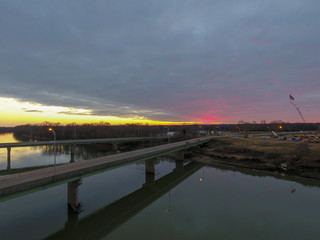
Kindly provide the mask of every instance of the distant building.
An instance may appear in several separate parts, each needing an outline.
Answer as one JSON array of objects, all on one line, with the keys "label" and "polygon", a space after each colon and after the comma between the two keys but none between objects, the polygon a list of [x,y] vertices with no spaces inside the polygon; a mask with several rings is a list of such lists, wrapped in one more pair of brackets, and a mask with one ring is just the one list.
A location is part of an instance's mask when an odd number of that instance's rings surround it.
[{"label": "distant building", "polygon": [[197,131],[198,135],[201,136],[205,136],[210,134],[210,132],[205,130],[201,130]]},{"label": "distant building", "polygon": [[168,131],[167,134],[167,136],[172,137],[178,133],[175,131]]},{"label": "distant building", "polygon": [[261,136],[262,139],[269,139],[271,137],[269,136]]}]

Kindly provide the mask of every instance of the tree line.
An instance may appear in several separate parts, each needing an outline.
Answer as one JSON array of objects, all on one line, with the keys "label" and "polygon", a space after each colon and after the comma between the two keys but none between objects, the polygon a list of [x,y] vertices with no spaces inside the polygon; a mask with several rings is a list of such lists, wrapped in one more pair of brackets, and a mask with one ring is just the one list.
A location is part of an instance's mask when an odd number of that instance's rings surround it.
[{"label": "tree line", "polygon": [[302,131],[313,131],[320,130],[320,123],[286,123],[279,120],[268,123],[252,123],[240,121],[236,124],[225,124],[203,125],[196,124],[192,125],[169,125],[165,126],[161,125],[135,124],[129,124],[116,126],[103,122],[95,124],[72,124],[62,125],[58,123],[52,123],[46,122],[42,124],[32,125],[21,125],[11,128],[0,128],[0,130],[13,132],[16,138],[23,141],[36,140],[52,140],[53,134],[47,129],[53,128],[56,134],[56,138],[60,140],[79,139],[109,138],[126,137],[142,137],[167,136],[168,132],[174,133],[175,136],[183,139],[187,138],[198,137],[202,135],[212,134],[216,134],[227,131],[237,133],[271,132],[272,131],[279,132]]},{"label": "tree line", "polygon": [[13,127],[0,127],[0,133],[5,133],[12,132],[13,131]]}]

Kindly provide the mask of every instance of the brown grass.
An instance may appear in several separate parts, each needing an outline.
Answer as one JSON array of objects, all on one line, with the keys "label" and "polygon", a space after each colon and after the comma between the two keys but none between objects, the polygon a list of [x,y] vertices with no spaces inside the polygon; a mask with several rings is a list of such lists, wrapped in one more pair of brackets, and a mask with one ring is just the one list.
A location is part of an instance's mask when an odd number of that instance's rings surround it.
[{"label": "brown grass", "polygon": [[[298,142],[293,142],[283,141],[276,139],[271,139],[249,138],[230,138],[226,137],[224,138],[220,138],[214,141],[221,141],[232,145],[233,147],[241,149],[242,148],[259,151],[267,153],[273,152],[285,155],[290,154],[297,145],[301,143],[300,141]],[[316,157],[317,155],[320,159],[320,144],[318,143],[308,143],[308,146],[310,150],[310,156]]]},{"label": "brown grass", "polygon": [[199,161],[202,161],[204,156],[207,162],[218,162],[224,164],[240,167],[272,172],[280,174],[320,179],[320,144],[314,143],[309,143],[285,141],[274,139],[246,138],[240,138],[223,137],[215,139],[204,148],[194,152],[195,156],[197,156]]}]

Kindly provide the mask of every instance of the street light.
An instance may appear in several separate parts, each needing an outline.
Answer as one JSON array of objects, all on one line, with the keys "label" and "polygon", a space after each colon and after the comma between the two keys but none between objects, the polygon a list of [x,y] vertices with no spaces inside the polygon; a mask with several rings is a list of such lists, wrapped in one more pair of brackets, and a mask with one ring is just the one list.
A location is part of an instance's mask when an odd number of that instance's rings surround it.
[{"label": "street light", "polygon": [[48,129],[48,130],[53,133],[54,137],[54,181],[56,177],[56,136],[55,131],[51,128]]}]

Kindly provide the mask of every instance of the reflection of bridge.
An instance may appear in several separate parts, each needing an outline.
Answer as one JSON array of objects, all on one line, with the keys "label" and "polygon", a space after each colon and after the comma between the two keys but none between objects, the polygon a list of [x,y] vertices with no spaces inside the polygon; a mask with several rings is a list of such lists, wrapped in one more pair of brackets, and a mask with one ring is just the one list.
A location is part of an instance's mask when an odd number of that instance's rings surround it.
[{"label": "reflection of bridge", "polygon": [[[79,206],[78,197],[78,187],[81,183],[82,178],[125,165],[140,161],[142,161],[173,152],[177,152],[181,159],[181,151],[210,141],[212,137],[205,137],[203,138],[161,145],[144,149],[97,158],[80,162],[78,162],[40,169],[27,172],[0,177],[0,201],[1,201],[32,192],[37,191],[64,183],[68,183],[68,204],[76,210]],[[148,167],[147,163],[146,172],[154,172],[154,167]]]},{"label": "reflection of bridge", "polygon": [[[100,239],[108,234],[119,226],[151,204],[166,193],[200,169],[203,165],[199,163],[193,162],[183,166],[182,161],[176,160],[176,168],[170,173],[155,181],[154,177],[154,173],[146,173],[146,182],[141,188],[126,196],[108,205],[80,220],[78,219],[78,215],[72,212],[68,211],[68,220],[64,228],[48,237],[44,239]],[[153,164],[150,159],[146,164]]]}]

